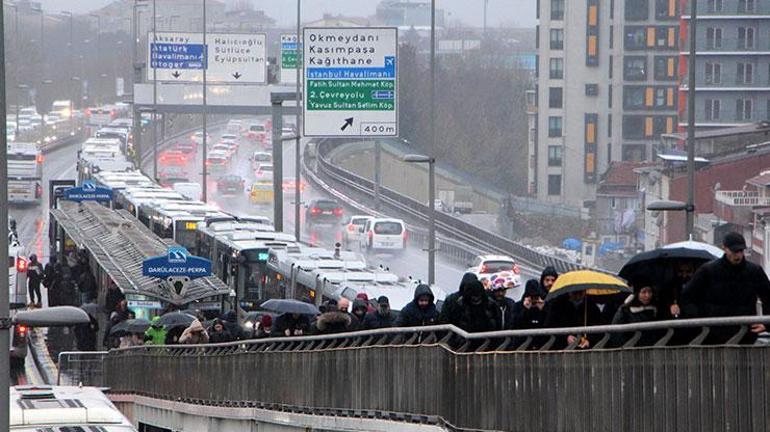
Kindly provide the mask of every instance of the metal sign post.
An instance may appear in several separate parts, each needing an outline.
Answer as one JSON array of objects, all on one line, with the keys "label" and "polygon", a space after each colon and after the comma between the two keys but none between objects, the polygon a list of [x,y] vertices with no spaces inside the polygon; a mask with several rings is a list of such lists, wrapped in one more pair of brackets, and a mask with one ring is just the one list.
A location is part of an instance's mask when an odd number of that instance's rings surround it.
[{"label": "metal sign post", "polygon": [[398,42],[397,29],[388,27],[362,27],[358,28],[304,28],[303,33],[303,54],[305,97],[303,105],[304,135],[308,137],[398,137],[398,97],[397,60]]}]

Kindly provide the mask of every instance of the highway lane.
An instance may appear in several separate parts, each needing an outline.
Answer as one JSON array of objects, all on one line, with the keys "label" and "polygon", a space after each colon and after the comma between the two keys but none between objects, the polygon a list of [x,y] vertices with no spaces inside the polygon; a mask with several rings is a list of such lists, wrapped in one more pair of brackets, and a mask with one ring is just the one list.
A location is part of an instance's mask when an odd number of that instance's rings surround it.
[{"label": "highway lane", "polygon": [[[427,280],[427,252],[412,247],[400,254],[373,254],[366,257],[369,264],[377,266],[381,265],[404,277],[410,276],[416,279]],[[209,201],[224,210],[238,215],[258,215],[272,218],[273,214],[272,206],[256,205],[249,203],[248,192],[236,195],[221,195],[216,188],[216,179],[225,174],[209,174],[208,181]],[[254,182],[255,176],[249,157],[257,149],[271,151],[262,145],[248,141],[242,137],[239,151],[228,171],[231,174],[237,174],[244,178],[247,188]],[[301,207],[300,219],[302,224],[301,240],[332,249],[335,242],[342,242],[342,226],[308,229],[304,223],[304,207]],[[453,292],[458,285],[465,268],[439,255],[436,264],[436,283],[447,292]],[[294,140],[284,141],[283,158],[284,179],[295,178]],[[294,190],[288,191],[284,192],[284,232],[294,233]],[[185,167],[191,181],[201,182],[202,163],[200,151]],[[315,198],[329,197],[328,193],[318,190],[306,181],[306,186],[301,202],[306,203]],[[539,272],[526,268],[522,268],[522,285],[528,278],[539,278]],[[212,145],[218,141],[223,132],[223,127],[209,129]],[[524,286],[509,293],[512,297],[519,298]],[[346,208],[345,218],[358,212],[351,208]],[[151,169],[151,160],[145,164],[146,173]],[[166,168],[159,164],[159,173]]]}]

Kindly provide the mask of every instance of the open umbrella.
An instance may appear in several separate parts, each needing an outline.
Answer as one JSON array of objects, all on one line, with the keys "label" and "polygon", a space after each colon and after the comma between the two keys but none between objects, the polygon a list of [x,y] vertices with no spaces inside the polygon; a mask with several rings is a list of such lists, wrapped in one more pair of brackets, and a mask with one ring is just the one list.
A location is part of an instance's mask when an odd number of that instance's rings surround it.
[{"label": "open umbrella", "polygon": [[666,249],[685,248],[695,250],[704,250],[710,253],[715,258],[719,258],[723,256],[724,252],[719,247],[706,243],[689,240],[687,241],[680,242],[669,244],[662,247]]},{"label": "open umbrella", "polygon": [[112,327],[110,330],[110,335],[119,336],[129,334],[136,334],[143,333],[151,326],[150,322],[144,319],[129,319],[120,322]]},{"label": "open umbrella", "polygon": [[189,314],[182,312],[177,311],[163,314],[155,324],[158,325],[163,326],[168,329],[175,327],[182,326],[186,327],[190,325],[195,318],[195,317]]},{"label": "open umbrella", "polygon": [[582,246],[582,241],[578,239],[574,238],[566,238],[562,243],[562,247],[565,249],[577,251],[581,250]]},{"label": "open umbrella", "polygon": [[684,260],[690,260],[695,264],[695,268],[706,262],[716,259],[707,249],[695,249],[683,247],[666,247],[640,253],[631,258],[623,267],[618,274],[621,277],[632,282],[635,277],[642,275],[654,280],[658,275],[662,275],[666,274],[670,266],[679,261]]},{"label": "open umbrella", "polygon": [[315,305],[296,300],[278,299],[271,299],[260,305],[263,309],[272,311],[280,314],[285,313],[311,315],[316,315],[320,313],[318,309]]},{"label": "open umbrella", "polygon": [[629,293],[632,291],[625,282],[619,278],[615,276],[591,270],[577,270],[565,273],[559,276],[546,297],[546,301],[552,300],[560,296],[568,294],[572,292],[585,291],[587,295],[596,296],[611,295],[621,293]]}]

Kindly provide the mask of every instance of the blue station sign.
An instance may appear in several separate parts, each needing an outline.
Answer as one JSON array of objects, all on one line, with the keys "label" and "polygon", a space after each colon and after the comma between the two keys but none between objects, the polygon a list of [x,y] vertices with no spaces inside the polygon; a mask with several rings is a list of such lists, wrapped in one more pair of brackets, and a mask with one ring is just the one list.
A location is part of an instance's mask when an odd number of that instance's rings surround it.
[{"label": "blue station sign", "polygon": [[203,277],[210,276],[212,265],[210,260],[201,257],[190,255],[186,249],[182,247],[169,247],[166,255],[151,257],[144,260],[142,264],[142,272],[144,276],[160,278],[167,278],[171,276],[186,277],[193,279]]},{"label": "blue station sign", "polygon": [[113,198],[113,190],[108,187],[99,186],[91,180],[85,180],[81,186],[68,188],[64,190],[64,199],[77,202],[88,201],[103,201],[110,202]]}]

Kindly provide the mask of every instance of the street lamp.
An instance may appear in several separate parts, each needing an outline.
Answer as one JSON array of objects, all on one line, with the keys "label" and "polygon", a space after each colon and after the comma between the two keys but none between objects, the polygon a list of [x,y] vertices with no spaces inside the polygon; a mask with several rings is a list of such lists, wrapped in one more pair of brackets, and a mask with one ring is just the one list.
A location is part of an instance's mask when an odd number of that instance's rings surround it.
[{"label": "street lamp", "polygon": [[45,14],[41,6],[37,5],[31,5],[29,10],[40,13],[40,41],[41,68],[41,73],[44,77],[45,71],[45,64],[44,41],[44,26]]},{"label": "street lamp", "polygon": [[428,279],[429,285],[435,284],[435,251],[436,253],[435,241],[435,158],[423,155],[415,154],[407,154],[402,157],[403,161],[409,163],[427,163],[429,168],[429,192],[428,196],[429,202],[429,212],[428,216],[429,220],[428,247]]},{"label": "street lamp", "polygon": [[[101,35],[101,16],[97,14],[92,14],[87,15],[92,18],[95,18],[97,23],[96,42],[95,50],[96,54],[96,66],[99,70],[103,67],[100,60],[100,44]],[[97,80],[96,90],[97,96],[97,105],[101,100],[99,94],[101,91],[101,80]]]}]

